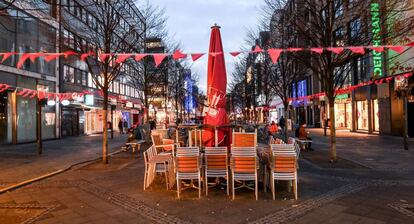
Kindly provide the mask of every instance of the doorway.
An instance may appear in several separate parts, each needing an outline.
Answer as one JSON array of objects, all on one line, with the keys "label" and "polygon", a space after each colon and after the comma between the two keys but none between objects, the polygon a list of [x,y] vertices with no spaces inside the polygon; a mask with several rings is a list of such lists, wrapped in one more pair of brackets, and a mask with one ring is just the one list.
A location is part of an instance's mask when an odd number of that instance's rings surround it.
[{"label": "doorway", "polygon": [[408,132],[409,137],[413,138],[414,136],[414,116],[409,116],[413,114],[414,114],[414,102],[410,102],[412,103],[407,103],[407,114]]}]

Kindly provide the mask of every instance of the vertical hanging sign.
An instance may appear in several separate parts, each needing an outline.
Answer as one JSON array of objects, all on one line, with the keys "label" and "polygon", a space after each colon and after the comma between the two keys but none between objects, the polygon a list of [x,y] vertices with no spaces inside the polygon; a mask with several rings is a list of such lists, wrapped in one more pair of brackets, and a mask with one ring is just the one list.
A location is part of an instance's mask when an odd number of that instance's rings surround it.
[{"label": "vertical hanging sign", "polygon": [[[374,2],[372,3],[371,4],[371,12],[372,28],[373,42],[373,46],[376,47],[381,46],[381,32],[380,11],[380,7],[379,3],[375,2]],[[383,62],[382,53],[374,50],[373,53],[373,76],[376,77],[382,77],[383,75]]]}]

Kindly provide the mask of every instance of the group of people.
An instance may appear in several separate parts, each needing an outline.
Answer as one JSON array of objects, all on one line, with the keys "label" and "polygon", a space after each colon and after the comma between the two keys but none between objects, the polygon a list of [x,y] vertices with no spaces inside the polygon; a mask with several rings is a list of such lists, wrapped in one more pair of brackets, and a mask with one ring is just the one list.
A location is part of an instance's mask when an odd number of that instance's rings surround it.
[{"label": "group of people", "polygon": [[[274,138],[278,138],[278,134],[283,135],[285,130],[285,119],[282,115],[281,117],[278,124],[273,121],[271,123],[269,127],[268,128],[269,135],[273,136]],[[305,122],[301,122],[299,126],[295,129],[295,137],[302,140],[313,140],[309,137],[309,133],[306,131],[305,126],[306,125]],[[307,146],[308,150],[314,151],[313,150],[311,147],[311,142],[309,142]],[[279,127],[280,125],[280,129],[279,131]]]}]

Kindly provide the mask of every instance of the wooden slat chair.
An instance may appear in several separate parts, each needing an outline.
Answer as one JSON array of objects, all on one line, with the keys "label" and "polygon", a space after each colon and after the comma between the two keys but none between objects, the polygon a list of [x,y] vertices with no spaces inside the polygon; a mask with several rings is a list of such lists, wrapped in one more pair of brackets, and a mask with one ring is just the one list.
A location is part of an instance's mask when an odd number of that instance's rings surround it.
[{"label": "wooden slat chair", "polygon": [[[255,196],[258,201],[258,176],[259,160],[258,162],[257,152],[255,147],[231,147],[231,160],[232,182],[232,195],[233,201],[235,198],[235,190],[240,188],[245,187],[252,190],[255,190]],[[255,187],[253,188],[245,184],[245,181],[255,181]],[[243,182],[242,186],[236,188],[234,184],[236,181],[241,181]]]},{"label": "wooden slat chair", "polygon": [[257,147],[257,134],[256,132],[252,133],[247,133],[233,132],[233,135],[232,142],[233,140],[232,147]]},{"label": "wooden slat chair", "polygon": [[202,130],[196,129],[194,130],[190,130],[189,133],[189,147],[202,147]]},{"label": "wooden slat chair", "polygon": [[176,154],[175,161],[175,166],[177,186],[177,195],[179,199],[180,197],[182,180],[192,180],[190,181],[197,180],[198,182],[198,187],[193,184],[193,181],[188,188],[192,187],[199,190],[199,198],[201,198],[201,192],[202,188],[201,183],[201,170],[200,153],[198,147],[179,147]]},{"label": "wooden slat chair", "polygon": [[297,155],[295,149],[295,144],[272,144],[271,147],[271,162],[270,166],[271,170],[271,185],[273,200],[275,200],[276,193],[275,186],[275,180],[285,180],[292,181],[292,183],[295,200],[297,200],[297,184],[298,180],[297,167]]},{"label": "wooden slat chair", "polygon": [[157,173],[161,173],[164,174],[167,187],[167,191],[169,189],[169,185],[171,185],[169,182],[169,177],[168,173],[169,171],[168,167],[172,165],[172,156],[166,155],[159,155],[156,150],[152,145],[149,149],[144,152],[145,169],[144,180],[144,190],[149,187],[154,180]]},{"label": "wooden slat chair", "polygon": [[[205,183],[206,195],[208,195],[208,178],[210,177],[214,177],[218,178],[220,177],[224,178],[229,182],[228,161],[228,154],[227,147],[206,147],[204,156],[205,160]],[[229,195],[229,183],[227,185],[227,195]]]},{"label": "wooden slat chair", "polygon": [[175,141],[171,139],[163,139],[161,135],[158,133],[152,133],[151,136],[152,141],[154,146],[158,153],[168,153],[174,155]]}]

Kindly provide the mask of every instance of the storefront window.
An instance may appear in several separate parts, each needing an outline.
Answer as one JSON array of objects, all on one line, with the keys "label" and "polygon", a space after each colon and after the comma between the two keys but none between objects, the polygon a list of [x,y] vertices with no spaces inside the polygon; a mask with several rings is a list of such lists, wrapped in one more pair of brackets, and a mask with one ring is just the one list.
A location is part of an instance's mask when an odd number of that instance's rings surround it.
[{"label": "storefront window", "polygon": [[26,97],[17,96],[17,138],[19,143],[25,142],[32,141],[36,140],[36,101],[37,100]]},{"label": "storefront window", "polygon": [[374,100],[373,101],[373,108],[374,108],[373,112],[374,114],[373,113],[374,123],[374,131],[379,131],[379,111],[378,100],[376,99]]},{"label": "storefront window", "polygon": [[368,101],[366,100],[364,101],[357,101],[357,119],[358,117],[357,126],[358,124],[357,128],[360,130],[368,130]]},{"label": "storefront window", "polygon": [[0,144],[7,143],[11,143],[12,141],[12,127],[11,102],[11,93],[5,92],[1,93],[0,94]]}]

